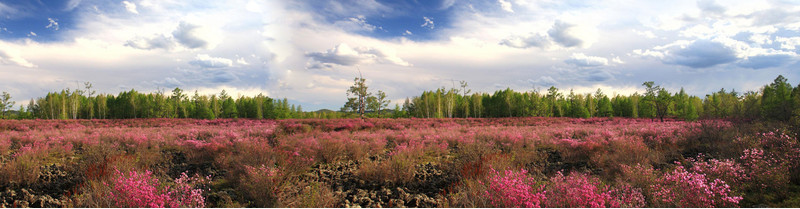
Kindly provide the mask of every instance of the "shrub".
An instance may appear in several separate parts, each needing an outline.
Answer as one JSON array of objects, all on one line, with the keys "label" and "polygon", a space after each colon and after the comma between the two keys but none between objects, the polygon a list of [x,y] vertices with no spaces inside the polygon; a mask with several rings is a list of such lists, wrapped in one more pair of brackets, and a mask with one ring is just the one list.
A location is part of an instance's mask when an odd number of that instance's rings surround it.
[{"label": "shrub", "polygon": [[277,203],[281,185],[284,183],[284,177],[278,168],[263,166],[257,167],[245,166],[245,175],[241,178],[243,178],[240,183],[240,190],[255,203],[254,207],[275,207]]},{"label": "shrub", "polygon": [[294,185],[285,185],[280,194],[279,195],[278,207],[301,208],[329,208],[336,207],[340,197],[336,196],[328,184],[320,182],[307,182],[301,181]]},{"label": "shrub", "polygon": [[111,183],[111,191],[108,195],[115,207],[134,207],[138,208],[147,207],[151,208],[176,207],[205,207],[205,200],[200,189],[194,189],[190,183],[197,179],[191,179],[184,173],[180,178],[175,180],[175,187],[161,185],[149,170],[142,172],[133,171],[126,173],[121,172],[115,168],[115,176]]},{"label": "shrub", "polygon": [[679,166],[671,172],[664,175],[656,184],[652,186],[654,206],[659,207],[736,207],[743,197],[730,195],[730,186],[720,179],[715,179],[711,181],[706,178],[705,174],[701,174],[687,171],[683,166]]},{"label": "shrub", "polygon": [[491,168],[491,172],[488,180],[488,189],[486,192],[491,204],[496,207],[543,207],[546,200],[544,185],[537,186],[533,178],[527,175],[527,171],[522,168],[519,172],[512,170],[506,170],[505,172],[501,173]]},{"label": "shrub", "polygon": [[569,176],[565,176],[559,171],[555,176],[551,178],[551,181],[547,188],[548,197],[547,202],[548,207],[570,208],[579,207],[590,207],[594,208],[603,207],[618,207],[621,205],[610,195],[608,186],[603,186],[599,180],[583,173],[573,173]]}]

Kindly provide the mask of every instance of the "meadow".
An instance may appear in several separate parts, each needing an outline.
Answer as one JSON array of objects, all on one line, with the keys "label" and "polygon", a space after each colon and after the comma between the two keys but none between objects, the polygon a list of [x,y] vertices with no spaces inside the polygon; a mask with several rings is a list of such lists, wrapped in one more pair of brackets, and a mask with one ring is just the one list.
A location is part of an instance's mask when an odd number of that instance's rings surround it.
[{"label": "meadow", "polygon": [[210,120],[180,119],[78,120],[0,120],[0,207],[426,207],[800,207],[800,145],[795,131],[779,123],[715,120],[685,121],[618,118],[556,118],[526,117],[487,119],[299,119],[277,120],[224,119]]}]

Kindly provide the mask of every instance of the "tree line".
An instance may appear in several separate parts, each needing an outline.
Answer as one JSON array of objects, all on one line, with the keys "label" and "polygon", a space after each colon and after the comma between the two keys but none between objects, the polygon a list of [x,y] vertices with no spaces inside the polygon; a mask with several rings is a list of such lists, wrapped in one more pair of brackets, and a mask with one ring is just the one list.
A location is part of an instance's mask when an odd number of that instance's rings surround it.
[{"label": "tree line", "polygon": [[683,90],[673,93],[651,81],[643,83],[646,92],[627,95],[608,95],[600,89],[593,93],[580,94],[571,90],[567,92],[551,87],[545,92],[534,91],[518,92],[508,88],[491,93],[472,93],[465,81],[450,89],[442,88],[424,92],[419,96],[405,99],[402,105],[396,104],[392,111],[387,108],[391,102],[383,91],[369,92],[364,77],[357,77],[347,92],[348,102],[338,111],[326,111],[304,112],[301,106],[291,104],[285,99],[274,99],[261,94],[251,97],[246,96],[232,97],[224,90],[219,94],[201,95],[196,91],[191,96],[178,87],[167,93],[162,90],[152,93],[141,93],[133,90],[121,92],[116,95],[108,94],[95,94],[90,83],[86,83],[83,89],[67,89],[49,93],[45,96],[30,100],[26,107],[20,106],[19,111],[11,111],[15,103],[7,92],[0,93],[0,118],[33,119],[118,119],[141,118],[193,118],[202,119],[235,118],[270,119],[305,118],[390,117],[444,118],[467,117],[479,118],[500,117],[574,117],[578,118],[607,117],[649,118],[661,120],[665,118],[676,118],[684,120],[695,120],[699,118],[726,118],[781,120],[800,120],[800,85],[794,87],[782,76],[778,76],[772,83],[764,86],[759,90],[742,93],[723,89],[700,97],[689,95]]},{"label": "tree line", "polygon": [[[316,113],[305,113],[300,105],[289,104],[286,98],[282,99],[273,99],[262,94],[252,97],[242,96],[235,98],[231,96],[224,90],[218,95],[201,95],[196,91],[192,94],[186,94],[181,88],[175,88],[169,95],[161,90],[154,93],[141,93],[133,90],[121,92],[117,95],[107,94],[101,94],[95,95],[90,83],[86,83],[86,89],[65,89],[58,92],[50,92],[45,96],[30,100],[26,108],[21,107],[14,118],[23,119],[121,119],[142,118],[188,118],[205,119],[228,118],[275,119],[319,117]],[[1,98],[7,98],[1,100],[3,117],[10,118],[6,113],[14,103],[8,101],[10,97],[5,91]]]},{"label": "tree line", "polygon": [[676,118],[686,120],[695,120],[699,118],[727,118],[776,120],[787,121],[793,118],[800,118],[800,85],[793,88],[783,76],[778,76],[772,83],[764,86],[758,91],[750,91],[743,93],[723,89],[706,95],[702,98],[689,95],[682,89],[678,92],[672,93],[651,81],[642,84],[647,91],[628,95],[607,95],[600,89],[593,93],[580,94],[573,91],[565,92],[551,86],[546,92],[533,91],[519,92],[509,89],[499,90],[491,94],[485,93],[468,94],[467,83],[462,81],[460,88],[441,88],[424,92],[419,96],[405,99],[402,110],[406,116],[424,118],[485,117],[574,117],[578,118],[607,117],[654,118],[662,121],[666,118]]}]

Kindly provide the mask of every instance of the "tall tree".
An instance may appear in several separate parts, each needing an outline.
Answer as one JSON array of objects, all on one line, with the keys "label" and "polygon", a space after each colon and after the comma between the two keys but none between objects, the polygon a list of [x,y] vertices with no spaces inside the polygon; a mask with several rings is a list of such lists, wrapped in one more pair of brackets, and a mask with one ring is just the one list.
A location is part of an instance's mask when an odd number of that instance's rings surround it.
[{"label": "tall tree", "polygon": [[763,87],[762,102],[762,116],[767,119],[787,121],[791,115],[793,109],[792,92],[792,87],[782,75],[779,75],[772,83]]},{"label": "tall tree", "polygon": [[364,113],[366,108],[367,98],[371,95],[368,91],[368,87],[365,83],[366,80],[362,76],[354,78],[354,85],[350,87],[347,92],[348,100],[351,98],[355,98],[352,103],[345,103],[348,104],[353,105],[356,107],[344,108],[345,109],[351,109],[356,110],[361,118],[364,118]]},{"label": "tall tree", "polygon": [[0,93],[0,113],[1,111],[0,119],[5,118],[6,112],[6,111],[11,109],[15,103],[14,101],[10,101],[11,97],[12,98],[10,94],[4,91],[1,95]]},{"label": "tall tree", "polygon": [[378,106],[377,110],[379,115],[383,114],[382,113],[381,111],[387,108],[389,104],[392,101],[387,99],[387,95],[382,91],[380,89],[376,95]]}]

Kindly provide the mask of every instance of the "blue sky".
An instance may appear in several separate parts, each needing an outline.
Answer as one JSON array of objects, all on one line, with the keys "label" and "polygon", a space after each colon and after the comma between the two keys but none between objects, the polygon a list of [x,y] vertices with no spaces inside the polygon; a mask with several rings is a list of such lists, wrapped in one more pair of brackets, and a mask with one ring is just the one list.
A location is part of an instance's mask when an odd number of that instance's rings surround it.
[{"label": "blue sky", "polygon": [[0,0],[0,91],[8,91],[19,104],[50,91],[76,87],[76,83],[90,81],[100,92],[115,93],[133,88],[145,92],[178,87],[207,94],[217,93],[224,89],[234,95],[254,95],[261,93],[302,105],[304,110],[337,109],[346,101],[346,90],[360,69],[373,90],[383,90],[395,102],[418,95],[424,90],[449,87],[461,80],[467,81],[474,92],[492,92],[509,87],[521,91],[542,90],[554,85],[564,91],[592,92],[601,87],[606,94],[642,92],[641,83],[651,80],[675,92],[683,87],[691,94],[701,96],[720,89],[757,90],[781,73],[793,84],[800,82],[800,5],[794,1],[717,1],[711,0],[647,1],[603,0],[599,1],[447,0],[442,1],[324,0],[244,0],[222,1],[141,0],[109,1],[102,0],[20,1]]}]

